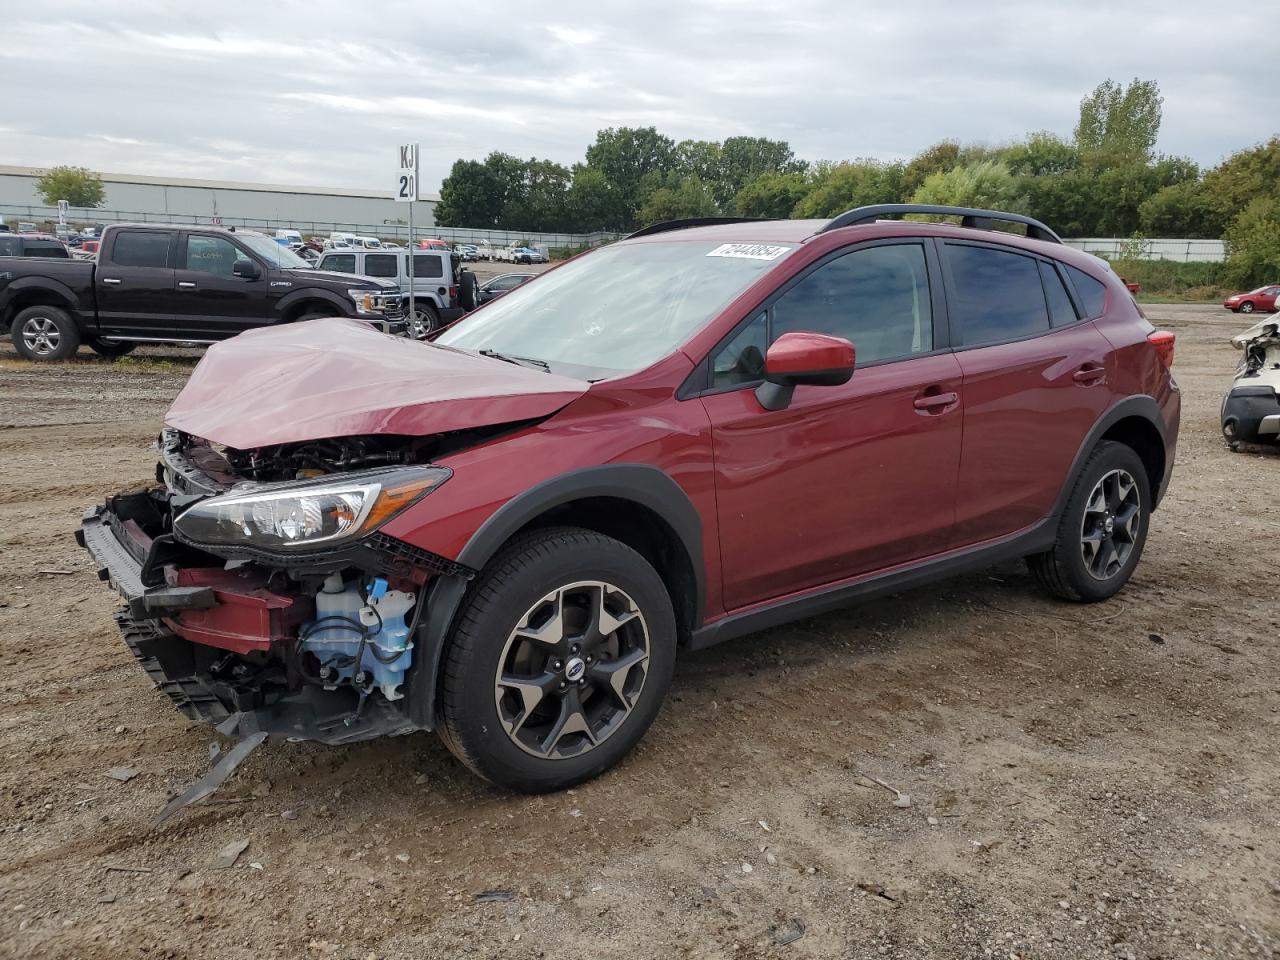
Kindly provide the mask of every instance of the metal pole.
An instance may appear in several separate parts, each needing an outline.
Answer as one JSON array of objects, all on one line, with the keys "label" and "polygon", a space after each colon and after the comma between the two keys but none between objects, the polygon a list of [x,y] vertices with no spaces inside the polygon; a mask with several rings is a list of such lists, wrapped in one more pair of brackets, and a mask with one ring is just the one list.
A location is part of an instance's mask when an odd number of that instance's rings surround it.
[{"label": "metal pole", "polygon": [[409,325],[410,335],[416,337],[417,333],[416,324],[414,270],[413,217],[418,188],[416,180],[418,169],[417,144],[414,148],[414,181],[412,189],[412,196],[409,203],[408,224],[408,251],[406,255],[406,265],[409,284]]}]

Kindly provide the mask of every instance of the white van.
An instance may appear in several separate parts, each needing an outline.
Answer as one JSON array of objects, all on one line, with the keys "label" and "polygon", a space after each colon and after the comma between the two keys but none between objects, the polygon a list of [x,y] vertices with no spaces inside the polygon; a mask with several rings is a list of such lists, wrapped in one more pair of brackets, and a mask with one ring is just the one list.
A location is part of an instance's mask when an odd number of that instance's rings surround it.
[{"label": "white van", "polygon": [[366,249],[380,249],[382,245],[379,238],[366,236],[356,236],[353,241],[353,245],[360,246]]},{"label": "white van", "polygon": [[288,245],[296,244],[301,245],[303,242],[303,237],[300,231],[289,229],[277,229],[274,237],[278,240],[286,240]]}]

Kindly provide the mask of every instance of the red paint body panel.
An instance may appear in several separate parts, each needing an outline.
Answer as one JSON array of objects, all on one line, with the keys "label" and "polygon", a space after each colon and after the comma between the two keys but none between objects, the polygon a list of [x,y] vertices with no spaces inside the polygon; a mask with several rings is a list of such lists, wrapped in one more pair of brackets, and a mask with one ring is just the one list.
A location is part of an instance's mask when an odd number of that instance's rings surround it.
[{"label": "red paint body panel", "polygon": [[238,449],[362,434],[426,435],[547,416],[583,394],[589,385],[582,381],[408,339],[389,337],[361,322],[329,318],[300,325],[252,330],[210,347],[165,417],[168,426]]},{"label": "red paint body panel", "polygon": [[816,333],[793,332],[781,335],[769,348],[766,357],[766,370],[771,374],[800,374],[824,371],[851,370],[855,367],[856,347],[847,340]]},{"label": "red paint body panel", "polygon": [[266,588],[263,576],[212,568],[188,568],[175,571],[173,586],[213,587],[218,606],[205,610],[185,610],[163,620],[176,633],[190,641],[243,654],[271,649],[272,644],[292,640],[301,624],[314,617],[314,603],[309,599],[277,593]]},{"label": "red paint body panel", "polygon": [[952,543],[959,545],[1011,533],[1033,524],[1050,512],[1078,449],[1097,419],[1115,400],[1107,385],[1110,344],[1090,321],[1022,341],[961,351],[957,355],[963,374],[964,416],[964,449],[957,492],[957,520]]},{"label": "red paint body panel", "polygon": [[957,406],[927,414],[915,409],[914,399],[929,389],[958,391],[961,366],[950,353],[863,368],[841,387],[799,386],[786,410],[765,412],[749,388],[702,398],[712,423],[725,600],[728,609],[943,551],[953,526],[956,476],[961,454],[961,417]]}]

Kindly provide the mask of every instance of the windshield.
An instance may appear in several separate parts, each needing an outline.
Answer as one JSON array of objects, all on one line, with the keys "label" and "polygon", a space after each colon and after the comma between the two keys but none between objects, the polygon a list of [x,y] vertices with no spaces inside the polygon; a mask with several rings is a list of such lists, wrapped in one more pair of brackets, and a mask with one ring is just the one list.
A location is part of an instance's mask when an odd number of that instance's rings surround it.
[{"label": "windshield", "polygon": [[641,369],[672,352],[789,251],[794,246],[684,241],[619,244],[594,251],[510,292],[441,336],[437,343],[472,351],[489,350],[505,355],[588,368],[608,377]]},{"label": "windshield", "polygon": [[295,253],[274,239],[265,236],[244,233],[240,233],[235,235],[240,243],[270,264],[284,268],[300,268],[309,269],[310,265]]}]

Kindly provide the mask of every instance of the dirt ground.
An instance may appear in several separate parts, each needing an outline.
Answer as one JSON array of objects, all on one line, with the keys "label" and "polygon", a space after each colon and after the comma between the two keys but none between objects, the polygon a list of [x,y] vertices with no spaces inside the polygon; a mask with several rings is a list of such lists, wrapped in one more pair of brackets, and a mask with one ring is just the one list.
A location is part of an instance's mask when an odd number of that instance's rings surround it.
[{"label": "dirt ground", "polygon": [[[1248,325],[1214,307],[1148,306],[1154,321],[1178,332],[1176,372],[1186,404],[1176,473],[1134,580],[1115,601],[1087,608],[1044,599],[1017,563],[774,630],[684,658],[665,709],[639,750],[603,779],[557,796],[506,795],[470,777],[428,733],[341,748],[269,742],[214,796],[152,832],[148,825],[170,794],[207,770],[212,731],[181,718],[133,662],[111,622],[115,603],[71,538],[84,507],[153,475],[152,439],[196,352],[154,349],[161,362],[24,364],[0,343],[0,956],[32,958],[507,958],[1118,958],[1267,957],[1280,955],[1280,615],[1276,571],[1280,456],[1228,452],[1218,438],[1217,410],[1236,358],[1226,338]],[[238,839],[249,845],[232,868],[213,866],[220,849]],[[106,776],[120,766],[138,772],[125,783]],[[910,795],[907,806],[865,774]]]}]

